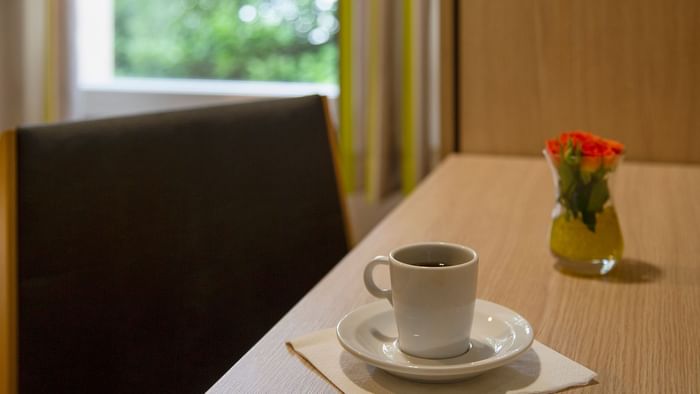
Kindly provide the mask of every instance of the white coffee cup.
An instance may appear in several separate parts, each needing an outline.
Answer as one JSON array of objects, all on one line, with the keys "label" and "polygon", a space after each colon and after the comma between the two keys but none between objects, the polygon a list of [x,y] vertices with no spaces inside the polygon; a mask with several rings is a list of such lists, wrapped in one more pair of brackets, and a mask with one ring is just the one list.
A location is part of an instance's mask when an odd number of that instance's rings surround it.
[{"label": "white coffee cup", "polygon": [[[478,267],[478,254],[472,249],[462,245],[440,242],[424,242],[405,246],[392,250],[388,256],[377,256],[365,267],[364,274],[365,285],[370,293],[376,297],[387,298],[393,306],[399,336],[398,341],[399,348],[405,353],[422,358],[448,358],[460,355],[469,350],[469,342],[475,304]],[[375,267],[381,264],[389,265],[391,289],[380,289],[373,280],[372,274]]]}]

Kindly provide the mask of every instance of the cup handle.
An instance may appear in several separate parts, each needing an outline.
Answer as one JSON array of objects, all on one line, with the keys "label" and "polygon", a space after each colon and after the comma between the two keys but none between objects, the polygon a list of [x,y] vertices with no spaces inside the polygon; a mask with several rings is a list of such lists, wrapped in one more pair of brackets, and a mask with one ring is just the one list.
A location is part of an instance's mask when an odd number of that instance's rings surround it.
[{"label": "cup handle", "polygon": [[392,297],[392,293],[391,289],[383,289],[378,287],[374,282],[372,275],[374,269],[377,265],[384,264],[389,266],[389,261],[388,257],[384,256],[377,256],[371,261],[367,265],[364,270],[364,282],[367,289],[373,296],[380,298],[385,298],[393,305]]}]

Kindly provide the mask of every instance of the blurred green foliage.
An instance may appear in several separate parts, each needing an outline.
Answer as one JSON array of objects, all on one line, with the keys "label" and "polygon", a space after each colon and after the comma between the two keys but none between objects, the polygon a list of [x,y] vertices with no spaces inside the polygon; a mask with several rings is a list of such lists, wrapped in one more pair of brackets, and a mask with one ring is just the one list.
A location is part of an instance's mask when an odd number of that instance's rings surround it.
[{"label": "blurred green foliage", "polygon": [[314,82],[336,84],[338,72],[337,19],[337,0],[115,0],[115,73],[120,76],[179,78],[203,78],[245,80]]}]

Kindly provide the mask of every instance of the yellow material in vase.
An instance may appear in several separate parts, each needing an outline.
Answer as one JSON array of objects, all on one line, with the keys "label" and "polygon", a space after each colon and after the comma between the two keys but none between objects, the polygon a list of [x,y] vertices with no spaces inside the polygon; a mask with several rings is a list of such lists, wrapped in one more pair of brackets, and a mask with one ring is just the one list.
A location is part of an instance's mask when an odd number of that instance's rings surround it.
[{"label": "yellow material in vase", "polygon": [[599,259],[611,259],[617,261],[621,260],[623,249],[623,241],[617,216],[614,206],[610,205],[597,215],[596,232],[591,232],[580,219],[568,218],[564,213],[555,218],[552,224],[550,240],[550,248],[554,254],[567,260],[584,262]]}]

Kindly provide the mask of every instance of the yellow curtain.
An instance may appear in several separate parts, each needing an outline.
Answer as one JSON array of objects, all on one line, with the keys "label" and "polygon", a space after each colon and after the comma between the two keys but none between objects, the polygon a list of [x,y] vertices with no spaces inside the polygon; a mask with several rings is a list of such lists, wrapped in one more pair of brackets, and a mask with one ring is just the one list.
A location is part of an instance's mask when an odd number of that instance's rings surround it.
[{"label": "yellow curtain", "polygon": [[0,57],[2,61],[0,80],[0,90],[5,98],[0,103],[0,129],[10,128],[22,123],[51,122],[70,118],[74,88],[72,30],[73,0],[5,0],[0,3],[0,25],[2,34],[0,36]]},{"label": "yellow curtain", "polygon": [[372,0],[341,0],[340,7],[341,30],[340,41],[341,58],[340,111],[341,152],[343,159],[343,180],[348,191],[363,190],[370,201],[375,201],[398,189],[408,194],[438,161],[440,152],[440,113],[439,109],[440,93],[438,84],[439,64],[439,40],[439,2],[428,0],[404,0],[400,1]]}]

